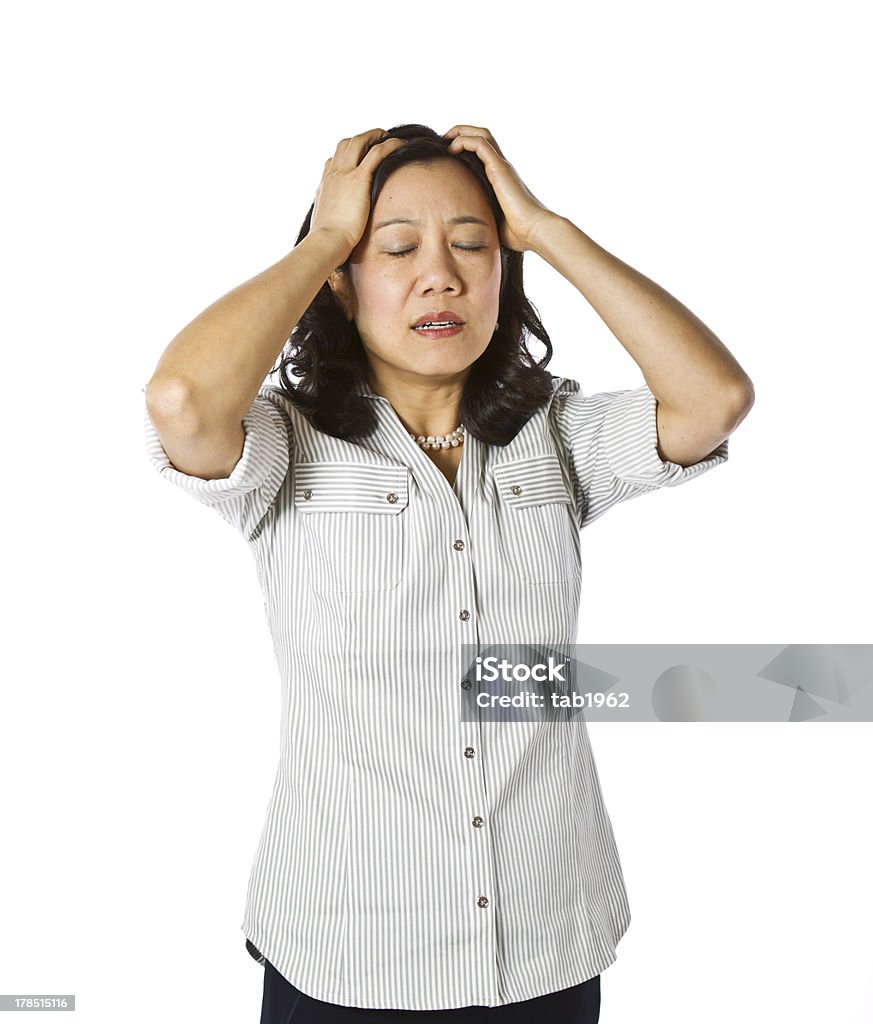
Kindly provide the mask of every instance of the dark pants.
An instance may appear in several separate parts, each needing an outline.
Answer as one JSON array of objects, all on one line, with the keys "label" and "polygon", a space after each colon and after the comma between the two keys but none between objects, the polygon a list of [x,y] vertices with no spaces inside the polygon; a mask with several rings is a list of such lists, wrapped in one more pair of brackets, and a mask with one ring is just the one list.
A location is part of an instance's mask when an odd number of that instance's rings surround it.
[{"label": "dark pants", "polygon": [[376,1024],[383,1021],[387,1024],[598,1024],[600,1008],[600,974],[579,985],[529,1000],[496,1007],[474,1006],[442,1010],[369,1009],[337,1005],[317,1000],[302,993],[277,971],[269,961],[264,962],[265,971],[262,1008],[260,1024]]}]

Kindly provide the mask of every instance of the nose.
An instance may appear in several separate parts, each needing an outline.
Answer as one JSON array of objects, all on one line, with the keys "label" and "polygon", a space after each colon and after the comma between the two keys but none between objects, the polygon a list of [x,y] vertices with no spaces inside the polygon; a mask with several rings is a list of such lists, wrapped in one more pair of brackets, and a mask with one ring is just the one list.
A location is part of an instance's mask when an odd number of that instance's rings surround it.
[{"label": "nose", "polygon": [[462,283],[453,253],[447,245],[443,244],[422,245],[419,256],[417,269],[418,273],[417,288],[419,294],[442,293],[446,292],[459,293],[462,288]]}]

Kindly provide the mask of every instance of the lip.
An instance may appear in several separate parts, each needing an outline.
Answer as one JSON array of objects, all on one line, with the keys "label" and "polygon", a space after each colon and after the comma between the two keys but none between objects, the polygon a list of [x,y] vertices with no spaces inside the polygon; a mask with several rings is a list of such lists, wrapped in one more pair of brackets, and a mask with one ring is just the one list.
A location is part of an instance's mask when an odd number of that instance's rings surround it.
[{"label": "lip", "polygon": [[423,324],[430,322],[434,323],[450,321],[459,326],[463,326],[465,322],[460,316],[452,311],[445,310],[443,311],[430,311],[416,321],[411,325],[413,329],[419,327]]}]

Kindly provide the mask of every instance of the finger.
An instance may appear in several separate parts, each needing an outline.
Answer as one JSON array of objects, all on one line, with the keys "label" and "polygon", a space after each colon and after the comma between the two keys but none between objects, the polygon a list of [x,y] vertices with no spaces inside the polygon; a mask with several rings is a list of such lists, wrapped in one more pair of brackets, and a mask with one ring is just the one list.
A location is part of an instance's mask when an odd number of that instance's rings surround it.
[{"label": "finger", "polygon": [[491,134],[487,128],[468,125],[456,125],[443,135],[447,137],[459,134],[476,134],[490,137]]},{"label": "finger", "polygon": [[364,152],[371,143],[385,135],[385,130],[376,128],[339,141],[333,158],[337,161],[337,168],[353,167],[358,165]]},{"label": "finger", "polygon": [[474,152],[485,162],[496,155],[502,156],[496,144],[490,141],[483,136],[471,134],[459,134],[452,141],[449,147],[450,152],[458,153],[465,150]]},{"label": "finger", "polygon": [[505,160],[504,153],[494,140],[493,138],[485,135],[478,135],[471,133],[463,133],[459,135],[455,135],[448,147],[450,153],[460,153],[463,148],[470,148],[470,146],[461,144],[461,139],[480,139],[483,143],[491,148],[495,155]]},{"label": "finger", "polygon": [[360,163],[360,166],[368,171],[373,171],[378,164],[387,156],[404,146],[407,140],[392,137],[372,146],[369,151]]},{"label": "finger", "polygon": [[444,137],[451,138],[453,143],[462,136],[483,138],[494,150],[498,155],[503,156],[501,149],[492,135],[487,129],[473,126],[459,125],[461,126],[455,126],[446,133]]}]

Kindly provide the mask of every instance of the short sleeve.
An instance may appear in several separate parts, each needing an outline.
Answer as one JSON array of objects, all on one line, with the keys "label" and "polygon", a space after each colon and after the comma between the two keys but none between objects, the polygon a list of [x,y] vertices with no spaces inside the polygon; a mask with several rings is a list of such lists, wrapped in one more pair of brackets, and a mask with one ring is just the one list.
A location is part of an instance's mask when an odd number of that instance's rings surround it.
[{"label": "short sleeve", "polygon": [[213,507],[226,521],[238,529],[247,539],[251,539],[276,498],[290,465],[293,442],[292,424],[282,396],[275,389],[265,386],[260,389],[242,423],[245,435],[241,456],[229,477],[209,480],[181,472],[173,466],[164,449],[144,403],[144,420],[147,454],[152,464],[164,479],[180,487],[205,505]]},{"label": "short sleeve", "polygon": [[647,385],[633,389],[600,393],[590,396],[574,393],[556,395],[553,422],[564,445],[576,480],[580,527],[587,526],[615,504],[655,489],[680,485],[727,461],[729,444],[727,438],[705,458],[687,467],[660,458],[657,447],[656,399]]}]

